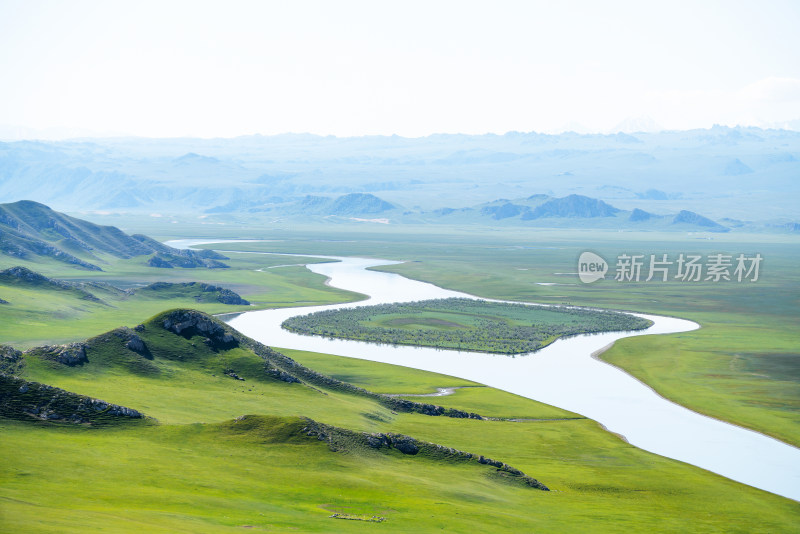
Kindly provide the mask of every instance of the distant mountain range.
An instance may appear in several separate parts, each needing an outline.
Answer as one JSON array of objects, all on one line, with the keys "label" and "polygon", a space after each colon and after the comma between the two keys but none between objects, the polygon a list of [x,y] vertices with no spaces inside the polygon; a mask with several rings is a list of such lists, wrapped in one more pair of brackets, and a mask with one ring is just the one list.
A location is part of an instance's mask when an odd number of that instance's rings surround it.
[{"label": "distant mountain range", "polygon": [[[670,215],[659,215],[636,208],[632,210],[622,210],[598,199],[575,194],[560,198],[542,194],[538,194],[516,200],[502,199],[466,208],[443,208],[427,211],[409,210],[370,194],[354,193],[335,197],[308,196],[294,202],[270,204],[238,204],[224,208],[225,212],[240,214],[269,214],[275,217],[291,218],[302,215],[306,220],[335,218],[362,222],[447,224],[513,225],[554,227],[583,227],[657,229],[664,230],[728,232],[732,228],[685,209]],[[211,212],[220,213],[223,208],[214,208]]]},{"label": "distant mountain range", "polygon": [[671,215],[658,215],[636,208],[632,210],[621,210],[601,200],[574,194],[559,198],[554,198],[547,195],[534,195],[523,199],[511,200],[503,199],[482,205],[457,210],[451,209],[439,209],[431,213],[441,221],[459,222],[478,221],[487,224],[489,220],[493,221],[534,226],[579,227],[590,225],[595,228],[629,228],[666,230],[728,232],[730,228],[696,213],[687,210]]},{"label": "distant mountain range", "polygon": [[[95,211],[138,214],[207,214],[222,221],[226,214],[267,206],[294,205],[303,216],[329,213],[344,217],[365,217],[390,210],[383,202],[417,213],[429,212],[445,206],[461,209],[499,198],[526,198],[536,191],[557,199],[577,195],[597,199],[624,211],[638,209],[652,213],[700,212],[716,221],[726,218],[763,222],[774,229],[800,221],[800,133],[782,130],[717,127],[701,130],[649,133],[640,132],[593,135],[510,132],[504,135],[433,135],[422,138],[383,136],[343,138],[300,135],[250,136],[231,139],[156,139],[112,138],[78,141],[45,142],[41,141],[0,142],[0,203],[30,199],[70,213]],[[381,199],[346,197],[351,194],[371,194]]]},{"label": "distant mountain range", "polygon": [[196,267],[219,268],[228,266],[218,260],[227,258],[212,251],[195,251],[174,249],[144,235],[129,235],[114,226],[102,226],[57,212],[42,204],[26,200],[8,204],[0,204],[0,253],[20,259],[50,258],[89,270],[102,270],[98,264],[104,263],[103,255],[126,259],[141,256],[149,256],[148,265],[155,267],[175,267],[192,268]]},{"label": "distant mountain range", "polygon": [[[501,199],[464,208],[439,208],[431,210],[409,209],[368,193],[351,193],[332,197],[309,195],[292,202],[268,203],[244,203],[208,210],[214,213],[240,218],[270,217],[274,220],[317,222],[334,221],[359,223],[549,227],[554,228],[594,228],[636,230],[727,232],[734,230],[765,229],[746,222],[733,219],[722,219],[718,221],[689,210],[682,209],[674,213],[658,214],[637,208],[625,210],[598,199],[576,194],[559,197],[541,194],[515,199]],[[0,253],[23,259],[48,257],[86,269],[101,270],[105,255],[120,258],[147,257],[146,262],[150,267],[171,268],[226,268],[225,257],[211,250],[181,250],[172,248],[142,234],[129,235],[114,226],[103,226],[57,212],[44,205],[31,201],[20,201],[12,204],[0,204]],[[800,233],[800,225],[794,223],[778,227],[778,231]]]}]

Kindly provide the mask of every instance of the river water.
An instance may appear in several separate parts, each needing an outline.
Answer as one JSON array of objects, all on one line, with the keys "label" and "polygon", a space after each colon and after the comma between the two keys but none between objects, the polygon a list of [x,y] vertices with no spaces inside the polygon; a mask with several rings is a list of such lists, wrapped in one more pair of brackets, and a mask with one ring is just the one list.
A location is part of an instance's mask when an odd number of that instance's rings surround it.
[{"label": "river water", "polygon": [[[244,334],[270,346],[305,350],[406,366],[467,379],[568,410],[595,420],[639,448],[701,467],[737,481],[800,501],[800,449],[761,434],[698,414],[663,398],[647,386],[618,368],[595,359],[593,355],[619,339],[630,336],[684,332],[698,328],[697,323],[677,318],[643,315],[655,323],[645,331],[583,335],[559,340],[534,354],[510,356],[406,346],[394,346],[293,334],[281,328],[281,323],[289,317],[326,309],[450,297],[477,298],[470,295],[411,280],[396,274],[366,270],[370,267],[399,263],[380,259],[326,257],[335,261],[308,265],[309,270],[327,277],[331,286],[368,295],[368,300],[355,303],[246,312],[228,320],[229,324]],[[199,241],[174,241],[170,246],[191,246]]]}]

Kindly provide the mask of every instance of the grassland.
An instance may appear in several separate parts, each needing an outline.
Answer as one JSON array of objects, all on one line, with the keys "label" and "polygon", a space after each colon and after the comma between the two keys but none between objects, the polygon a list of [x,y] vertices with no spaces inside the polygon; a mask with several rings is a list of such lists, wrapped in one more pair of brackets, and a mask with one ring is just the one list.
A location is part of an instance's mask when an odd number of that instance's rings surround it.
[{"label": "grassland", "polygon": [[238,293],[251,302],[251,306],[226,305],[216,302],[199,302],[188,294],[173,293],[140,292],[130,295],[124,292],[96,287],[88,289],[103,302],[85,300],[77,293],[49,288],[34,288],[0,284],[0,297],[10,303],[0,305],[0,342],[23,348],[49,343],[63,343],[84,339],[129,322],[129,317],[147,317],[169,308],[188,307],[211,313],[223,313],[265,308],[324,304],[362,299],[359,295],[324,286],[324,277],[312,273],[300,265],[300,261],[316,262],[321,260],[310,258],[288,260],[279,256],[231,254],[230,269],[159,269],[146,266],[144,258],[121,260],[105,255],[104,272],[78,270],[56,261],[26,262],[0,255],[0,270],[20,264],[51,278],[77,282],[104,283],[123,289],[141,287],[156,282],[205,282],[223,286]]},{"label": "grassland", "polygon": [[[333,377],[376,392],[393,395],[411,395],[402,397],[417,402],[429,402],[480,414],[486,417],[510,419],[516,418],[550,420],[583,419],[583,417],[568,411],[476,383],[458,378],[394,365],[340,357],[304,351],[281,349],[281,352],[303,364]],[[432,397],[419,397],[436,392],[438,388],[456,388],[452,395]]]},{"label": "grassland", "polygon": [[[207,351],[201,340],[150,333],[174,357],[135,364],[110,352],[74,369],[28,358],[25,377],[142,411],[159,422],[104,428],[70,427],[0,418],[0,530],[14,532],[239,532],[243,530],[334,532],[380,529],[387,532],[510,532],[550,530],[560,532],[794,532],[800,519],[797,503],[634,448],[575,414],[452,377],[320,354],[285,351],[302,364],[377,392],[420,395],[444,386],[467,386],[451,395],[424,401],[520,422],[462,420],[394,412],[371,399],[324,388],[314,389],[261,377],[262,361],[245,350]],[[385,269],[487,297],[554,303],[560,302],[679,315],[702,323],[700,331],[667,336],[630,338],[617,345],[605,356],[685,405],[798,443],[797,346],[798,303],[797,243],[767,236],[751,242],[727,235],[712,243],[667,235],[623,236],[589,232],[489,232],[454,230],[438,234],[373,232],[343,228],[335,233],[254,229],[252,234],[238,233],[236,237],[275,238],[285,241],[224,246],[251,250],[386,257],[415,261]],[[201,281],[229,287],[260,307],[321,303],[359,298],[333,289],[301,267],[275,267],[297,261],[277,256],[230,254],[232,270],[155,270],[131,260],[109,261],[102,273],[74,271],[53,263],[27,266],[50,277],[105,281],[126,287],[160,281]],[[748,253],[758,251],[766,258],[761,280],[751,285],[599,282],[586,287],[563,273],[574,272],[578,253],[591,248],[609,259],[622,250],[658,253],[706,251],[710,248]],[[298,439],[289,431],[301,416],[363,432],[393,432],[500,459],[539,479],[554,491],[545,493],[505,483],[472,466],[392,453],[330,452],[324,443]],[[161,309],[180,304],[169,298],[148,308],[142,303],[73,309],[75,302],[47,301],[41,300],[40,328],[25,324],[4,331],[2,340],[24,348],[45,337],[48,343],[89,337],[124,323],[133,327]],[[232,419],[255,413],[264,421],[247,432],[234,432]],[[336,512],[361,518],[386,517],[386,522],[348,521],[329,517]],[[240,382],[221,372],[230,367],[247,380]],[[205,311],[230,311],[230,306],[206,304]],[[4,320],[18,316],[1,305]]]},{"label": "grassland", "polygon": [[[318,233],[296,231],[293,241],[236,245],[240,249],[257,250],[266,246],[273,251],[375,256],[407,262],[378,269],[484,297],[555,304],[564,303],[678,316],[700,322],[701,330],[650,339],[646,336],[623,340],[602,356],[630,372],[667,397],[697,411],[772,435],[795,445],[800,445],[800,384],[798,380],[800,336],[800,291],[800,249],[798,237],[775,235],[729,235],[657,233],[614,233],[586,230],[532,230],[496,231],[471,228],[436,229],[437,234],[421,229],[396,232],[374,229],[344,229],[337,233],[338,242],[320,241]],[[760,254],[765,257],[758,282],[619,282],[608,280],[586,285],[578,282],[575,275],[579,254],[590,249],[610,261],[613,276],[614,258],[623,253],[666,254],[673,258],[680,254]]]},{"label": "grassland", "polygon": [[[154,357],[134,367],[135,356],[116,350],[113,340],[93,340],[88,364],[72,368],[28,356],[23,375],[142,411],[159,422],[96,428],[0,419],[4,444],[0,453],[0,527],[5,531],[48,532],[85,532],[92,529],[119,532],[229,532],[249,528],[268,531],[353,532],[374,528],[389,532],[509,532],[551,530],[560,532],[687,531],[718,532],[791,532],[800,516],[794,502],[640,450],[603,431],[596,423],[539,403],[486,388],[464,388],[447,398],[449,404],[483,406],[491,414],[540,421],[479,421],[394,412],[368,398],[325,388],[311,388],[262,376],[263,361],[243,347],[216,350],[203,344],[201,336],[181,337],[148,323],[142,335]],[[505,461],[546,483],[553,491],[543,492],[498,479],[483,466],[391,451],[344,450],[332,453],[323,442],[303,436],[301,415],[358,431],[397,432]],[[430,385],[474,385],[456,379],[383,364],[291,351],[298,361],[344,372],[358,385],[378,390],[402,392],[415,383],[422,392]],[[219,372],[231,366],[246,380],[240,382]],[[244,429],[231,419],[254,412]],[[347,521],[331,517],[338,512],[363,521]],[[366,521],[374,516],[386,518],[380,525]]]}]

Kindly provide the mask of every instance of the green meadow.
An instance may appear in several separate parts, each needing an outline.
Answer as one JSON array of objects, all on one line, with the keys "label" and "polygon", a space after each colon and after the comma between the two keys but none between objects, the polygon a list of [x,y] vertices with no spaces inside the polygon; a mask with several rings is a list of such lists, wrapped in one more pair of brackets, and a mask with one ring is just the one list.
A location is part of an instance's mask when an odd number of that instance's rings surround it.
[{"label": "green meadow", "polygon": [[[556,304],[570,304],[675,316],[699,322],[701,330],[658,337],[645,336],[623,340],[601,356],[626,370],[665,396],[697,411],[765,433],[800,446],[800,316],[800,238],[788,235],[633,232],[578,230],[443,228],[394,231],[353,227],[337,231],[338,242],[323,242],[313,229],[295,232],[291,241],[237,244],[236,249],[284,252],[370,256],[405,261],[401,264],[376,268],[488,298]],[[613,280],[615,259],[621,254],[667,255],[674,260],[679,254],[761,254],[763,260],[758,281],[660,281],[620,282]],[[611,264],[607,280],[583,285],[575,276],[579,254],[587,250],[600,254]]]},{"label": "green meadow", "polygon": [[[86,289],[103,302],[89,301],[72,292],[47,288],[0,284],[0,297],[9,303],[0,305],[0,342],[22,349],[43,344],[61,343],[81,340],[130,322],[130,317],[148,317],[166,309],[178,307],[192,308],[211,313],[226,313],[268,308],[325,304],[358,300],[364,297],[325,286],[325,278],[312,273],[300,264],[322,261],[314,258],[289,259],[273,255],[231,254],[230,269],[159,269],[146,266],[145,259],[135,258],[126,261],[104,255],[103,272],[78,270],[56,261],[24,262],[0,254],[0,270],[21,264],[50,278],[75,282],[104,283],[114,287],[109,289],[93,286]],[[116,290],[142,287],[155,282],[203,282],[216,284],[237,292],[250,302],[251,306],[226,305],[218,302],[199,302],[190,296],[177,293],[136,292],[132,295]]]},{"label": "green meadow", "polygon": [[[461,379],[389,365],[294,350],[278,350],[314,370],[372,391],[481,414],[490,420],[468,420],[393,411],[374,399],[333,388],[288,383],[266,376],[262,359],[244,347],[214,351],[198,336],[186,338],[157,328],[147,318],[172,307],[189,307],[212,313],[353,301],[361,296],[327,287],[323,278],[296,264],[319,259],[228,253],[230,269],[152,269],[141,261],[106,258],[103,272],[78,271],[54,262],[24,265],[51,278],[108,283],[124,289],[156,282],[206,282],[232,289],[254,304],[250,308],[203,302],[175,295],[127,297],[110,290],[93,303],[63,292],[1,287],[0,342],[21,348],[92,338],[121,325],[146,324],[142,336],[154,354],[151,359],[136,357],[97,337],[87,364],[70,367],[27,354],[22,377],[139,410],[150,418],[99,427],[0,417],[0,532],[240,532],[244,530],[283,532],[536,532],[794,532],[800,520],[798,503],[638,449],[579,415]],[[224,244],[226,250],[368,256],[408,261],[381,269],[486,297],[544,303],[566,303],[680,316],[700,322],[700,331],[624,339],[602,356],[688,407],[800,444],[798,333],[799,244],[787,236],[715,236],[713,241],[675,234],[618,234],[584,231],[438,229],[433,235],[422,228],[397,232],[363,227],[267,229],[243,227],[236,237],[280,240],[267,243]],[[572,274],[581,251],[593,250],[609,260],[621,253],[762,253],[762,279],[755,283],[601,282],[583,286]],[[547,493],[499,478],[486,466],[390,450],[345,449],[334,452],[324,443],[303,433],[305,418],[358,432],[394,432],[505,462],[550,487]],[[449,397],[416,397],[441,387],[457,387]],[[18,264],[3,256],[0,269]]]},{"label": "green meadow", "polygon": [[[604,431],[597,423],[539,403],[486,388],[462,388],[446,400],[451,406],[483,408],[487,416],[515,418],[520,421],[479,421],[393,412],[375,401],[333,389],[284,382],[261,375],[263,361],[247,349],[212,350],[201,342],[203,336],[179,337],[149,321],[141,334],[153,356],[144,363],[135,355],[118,350],[112,335],[90,340],[89,363],[71,368],[28,355],[23,376],[143,411],[155,420],[125,422],[102,428],[4,419],[0,493],[3,530],[34,532],[85,532],[90,529],[117,532],[228,532],[248,528],[265,531],[347,532],[378,528],[384,531],[513,532],[548,529],[563,532],[600,532],[689,530],[707,532],[791,532],[800,516],[796,503],[637,449]],[[330,449],[325,443],[305,435],[303,417],[363,432],[393,432],[501,460],[544,482],[552,491],[544,492],[497,478],[489,467],[425,455],[404,455],[396,450]],[[286,351],[303,363],[336,370],[340,359],[356,385],[388,390],[417,382],[421,391],[432,385],[475,385],[440,375],[324,355]],[[244,381],[222,375],[225,368],[234,368]]]}]

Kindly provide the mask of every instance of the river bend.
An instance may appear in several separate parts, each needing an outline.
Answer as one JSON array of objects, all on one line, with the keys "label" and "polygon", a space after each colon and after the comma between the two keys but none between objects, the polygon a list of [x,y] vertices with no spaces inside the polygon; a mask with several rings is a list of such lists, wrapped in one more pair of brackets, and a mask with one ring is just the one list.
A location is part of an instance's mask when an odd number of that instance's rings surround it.
[{"label": "river bend", "polygon": [[[626,372],[592,357],[618,339],[631,336],[685,332],[699,328],[696,323],[676,318],[639,314],[655,323],[644,331],[581,335],[559,340],[533,354],[510,356],[409,346],[395,346],[294,334],[281,328],[281,323],[289,317],[329,309],[450,297],[478,298],[467,294],[440,288],[432,284],[411,280],[396,274],[373,271],[367,268],[398,263],[387,260],[345,257],[325,257],[335,261],[306,265],[310,270],[327,277],[330,286],[369,295],[368,300],[355,303],[246,312],[228,320],[230,325],[246,335],[270,346],[306,350],[405,366],[467,379],[568,410],[593,419],[639,448],[700,467],[740,482],[800,501],[800,449],[764,435],[699,414],[665,399]],[[189,246],[198,242],[182,241],[167,244]]]}]

